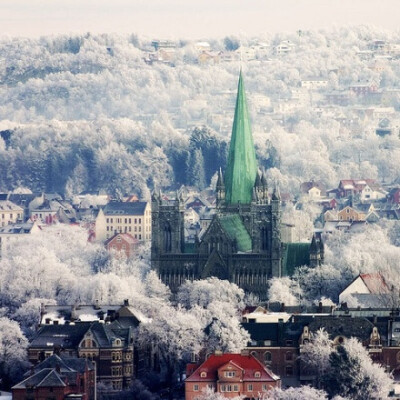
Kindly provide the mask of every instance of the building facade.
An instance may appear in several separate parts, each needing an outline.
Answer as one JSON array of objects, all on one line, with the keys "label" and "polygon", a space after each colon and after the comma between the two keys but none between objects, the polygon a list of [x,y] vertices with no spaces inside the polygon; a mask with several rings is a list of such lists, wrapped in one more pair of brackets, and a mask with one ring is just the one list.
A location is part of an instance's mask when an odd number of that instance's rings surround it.
[{"label": "building facade", "polygon": [[96,240],[100,241],[104,241],[119,233],[129,233],[132,237],[140,242],[151,240],[151,208],[149,202],[134,201],[136,202],[128,202],[112,201],[99,211],[96,219],[95,228]]},{"label": "building facade", "polygon": [[187,369],[189,375],[185,382],[185,400],[193,400],[200,396],[207,389],[220,394],[226,398],[233,398],[241,396],[245,398],[259,398],[261,394],[267,392],[276,387],[280,387],[280,378],[275,375],[253,356],[246,354],[223,354],[217,353],[212,355],[200,365],[189,365]]}]

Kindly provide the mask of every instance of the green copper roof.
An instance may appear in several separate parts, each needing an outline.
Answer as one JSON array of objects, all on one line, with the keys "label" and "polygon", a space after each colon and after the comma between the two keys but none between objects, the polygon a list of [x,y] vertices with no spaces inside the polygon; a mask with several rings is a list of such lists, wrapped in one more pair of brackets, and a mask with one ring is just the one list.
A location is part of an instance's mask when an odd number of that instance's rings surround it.
[{"label": "green copper roof", "polygon": [[236,240],[237,244],[238,251],[247,252],[252,250],[252,242],[250,236],[238,214],[229,214],[220,217],[220,222],[224,230],[231,240]]},{"label": "green copper roof", "polygon": [[225,176],[226,198],[227,204],[235,204],[239,202],[245,204],[251,203],[252,197],[252,192],[257,172],[257,165],[253,141],[247,104],[242,75],[240,71],[235,112],[227,165]]},{"label": "green copper roof", "polygon": [[282,276],[292,276],[298,266],[309,265],[310,249],[310,243],[287,243],[285,246],[285,250],[283,255]]}]

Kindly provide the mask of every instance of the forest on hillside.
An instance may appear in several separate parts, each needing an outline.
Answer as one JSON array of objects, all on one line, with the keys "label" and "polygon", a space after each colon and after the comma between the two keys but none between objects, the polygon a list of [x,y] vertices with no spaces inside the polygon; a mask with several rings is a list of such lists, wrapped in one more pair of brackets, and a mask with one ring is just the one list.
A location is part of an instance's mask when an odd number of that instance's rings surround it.
[{"label": "forest on hillside", "polygon": [[[87,34],[80,36],[63,35],[33,39],[4,37],[0,39],[0,191],[7,191],[23,185],[35,191],[59,192],[70,196],[84,190],[104,190],[115,195],[134,192],[145,198],[154,187],[168,188],[186,184],[206,188],[219,166],[224,167],[233,116],[239,61],[199,64],[195,42],[177,41],[172,62],[148,63],[148,57],[153,51],[151,40],[132,35],[128,36]],[[400,155],[399,134],[380,137],[375,132],[379,119],[367,114],[360,114],[360,108],[369,107],[368,100],[354,97],[347,107],[320,107],[318,97],[276,117],[276,107],[286,101],[296,102],[295,94],[304,79],[327,79],[329,91],[336,91],[361,82],[369,82],[393,94],[384,105],[395,109],[393,124],[397,121],[399,105],[400,60],[395,57],[385,60],[385,68],[370,68],[375,59],[365,59],[359,55],[368,52],[371,41],[378,38],[389,43],[400,43],[400,35],[364,26],[324,31],[306,31],[254,38],[229,38],[207,41],[214,51],[234,52],[239,43],[245,49],[262,43],[270,49],[268,54],[256,54],[255,58],[242,63],[253,128],[253,134],[260,166],[269,170],[268,175],[271,182],[279,180],[282,190],[296,194],[300,183],[310,179],[321,180],[330,188],[343,178],[376,178],[388,184],[399,180],[397,164]],[[281,42],[291,42],[292,51],[282,56],[274,54],[273,49]],[[266,102],[270,104],[269,109],[262,106]]]}]

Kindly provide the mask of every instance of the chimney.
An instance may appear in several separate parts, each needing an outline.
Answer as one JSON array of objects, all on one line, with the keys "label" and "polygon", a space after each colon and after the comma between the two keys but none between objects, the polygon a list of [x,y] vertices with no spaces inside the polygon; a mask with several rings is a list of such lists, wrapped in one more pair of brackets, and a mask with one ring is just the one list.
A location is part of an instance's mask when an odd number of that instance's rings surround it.
[{"label": "chimney", "polygon": [[249,350],[245,349],[242,349],[241,351],[241,355],[244,356],[250,356],[250,354]]},{"label": "chimney", "polygon": [[129,305],[129,299],[125,299],[124,302],[123,306],[124,305],[126,307],[130,306]]},{"label": "chimney", "polygon": [[215,350],[214,355],[217,356],[222,356],[222,354],[223,354],[221,350]]},{"label": "chimney", "polygon": [[281,303],[281,312],[284,312],[285,310],[285,303]]},{"label": "chimney", "polygon": [[46,318],[45,320],[45,324],[48,325],[51,323],[51,319],[50,318]]},{"label": "chimney", "polygon": [[97,299],[95,300],[94,309],[98,310],[99,308],[100,310],[99,300]]}]

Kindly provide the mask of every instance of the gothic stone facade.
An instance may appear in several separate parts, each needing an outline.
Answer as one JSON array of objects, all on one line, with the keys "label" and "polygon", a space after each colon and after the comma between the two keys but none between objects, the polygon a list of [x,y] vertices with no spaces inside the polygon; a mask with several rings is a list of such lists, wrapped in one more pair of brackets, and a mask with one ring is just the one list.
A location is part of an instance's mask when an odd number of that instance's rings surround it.
[{"label": "gothic stone facade", "polygon": [[169,285],[174,292],[185,280],[203,279],[212,276],[235,283],[247,292],[253,292],[265,298],[266,284],[271,277],[281,276],[282,250],[282,245],[280,237],[280,201],[278,196],[274,195],[270,198],[266,186],[256,188],[259,195],[249,204],[226,205],[219,197],[216,213],[209,227],[200,239],[192,246],[185,243],[184,234],[184,200],[178,196],[175,200],[164,201],[160,195],[153,194],[152,201],[152,267],[157,270],[163,282]]}]

